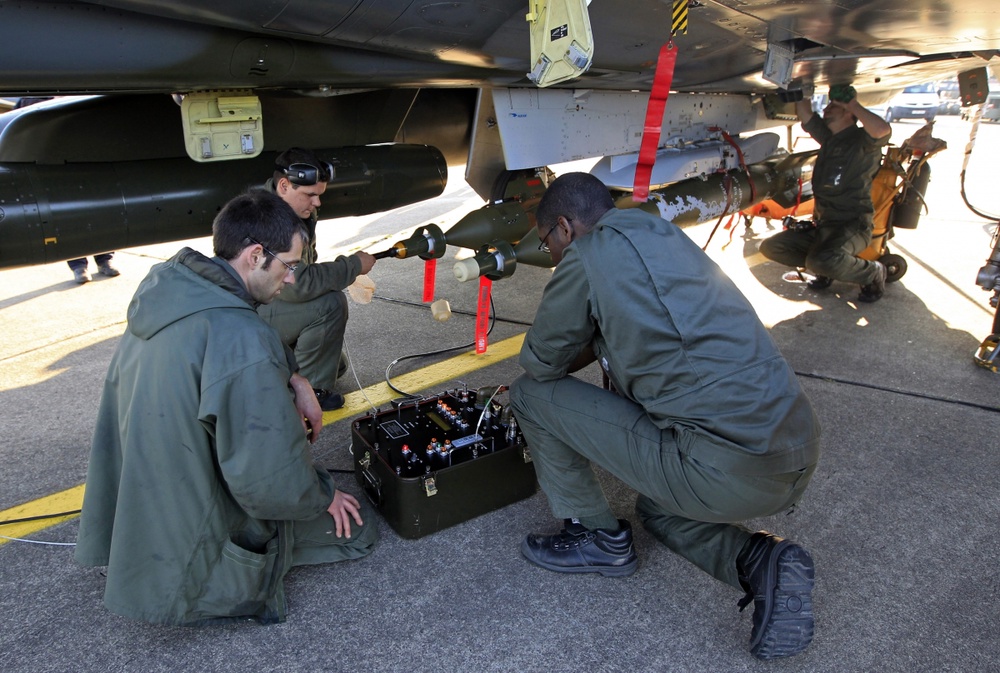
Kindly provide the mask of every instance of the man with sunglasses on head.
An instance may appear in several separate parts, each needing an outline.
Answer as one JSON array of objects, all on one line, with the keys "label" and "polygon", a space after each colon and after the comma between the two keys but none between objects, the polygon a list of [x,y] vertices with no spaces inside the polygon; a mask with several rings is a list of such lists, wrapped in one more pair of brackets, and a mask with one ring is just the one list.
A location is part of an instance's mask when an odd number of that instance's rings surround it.
[{"label": "man with sunglasses on head", "polygon": [[[524,341],[519,360],[526,373],[511,384],[512,409],[531,450],[535,470],[555,516],[565,521],[560,532],[527,535],[521,553],[533,564],[558,573],[595,573],[615,577],[632,575],[638,564],[629,521],[614,514],[591,465],[602,466],[637,492],[635,514],[652,536],[702,570],[745,593],[741,607],[754,603],[750,653],[763,659],[793,655],[805,649],[813,635],[812,601],[813,567],[809,553],[798,544],[763,531],[751,531],[736,522],[776,514],[797,503],[811,478],[819,453],[819,425],[805,394],[750,304],[726,275],[678,227],[638,208],[617,209],[606,187],[594,175],[568,172],[549,185],[536,210],[538,238],[557,264]],[[597,360],[612,388],[607,390],[569,375]]]},{"label": "man with sunglasses on head", "polygon": [[293,349],[301,375],[310,381],[315,389],[322,409],[328,411],[343,407],[344,397],[334,390],[337,379],[346,372],[347,362],[342,352],[348,314],[348,303],[344,290],[352,284],[358,276],[367,274],[375,264],[375,257],[363,251],[324,262],[317,262],[316,227],[321,199],[334,175],[334,167],[307,149],[292,148],[277,156],[273,176],[265,183],[265,188],[281,197],[301,219],[307,238],[301,262],[295,272],[295,284],[286,289],[277,300],[259,309],[260,315],[279,332],[282,341]]},{"label": "man with sunglasses on head", "polygon": [[92,446],[75,559],[86,566],[107,566],[104,605],[117,614],[154,623],[191,626],[253,619],[265,624],[285,621],[283,579],[291,567],[355,559],[371,553],[378,533],[368,505],[336,489],[328,472],[312,462],[308,437],[312,427],[303,422],[302,401],[310,403],[319,424],[322,417],[311,387],[297,384],[286,348],[254,310],[293,286],[304,243],[300,221],[282,200],[262,189],[233,198],[214,219],[212,259],[188,248],[152,268],[138,288],[128,308],[128,323],[106,375]]}]

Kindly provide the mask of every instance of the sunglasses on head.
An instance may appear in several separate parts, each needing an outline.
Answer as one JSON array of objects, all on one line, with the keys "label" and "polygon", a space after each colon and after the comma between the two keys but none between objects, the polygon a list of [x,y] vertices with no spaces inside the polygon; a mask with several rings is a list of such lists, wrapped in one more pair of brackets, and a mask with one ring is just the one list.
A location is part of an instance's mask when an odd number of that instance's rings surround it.
[{"label": "sunglasses on head", "polygon": [[320,161],[318,167],[307,163],[295,163],[291,164],[287,167],[278,167],[281,172],[285,175],[292,184],[303,186],[315,185],[319,182],[328,182],[334,178],[335,174],[334,166],[330,162]]}]

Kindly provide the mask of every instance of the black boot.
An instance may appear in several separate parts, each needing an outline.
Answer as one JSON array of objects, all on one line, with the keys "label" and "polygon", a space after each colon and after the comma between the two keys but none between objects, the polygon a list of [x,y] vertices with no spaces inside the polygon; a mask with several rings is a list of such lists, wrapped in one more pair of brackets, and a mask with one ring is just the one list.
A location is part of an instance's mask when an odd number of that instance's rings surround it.
[{"label": "black boot", "polygon": [[321,407],[322,411],[330,411],[342,408],[345,403],[345,398],[340,393],[323,389],[314,389]]},{"label": "black boot", "polygon": [[762,531],[753,534],[738,556],[737,565],[739,580],[748,594],[738,603],[741,611],[752,601],[754,606],[750,651],[756,658],[763,659],[792,656],[806,649],[813,637],[814,627],[811,592],[814,585],[814,565],[809,553],[797,544]]},{"label": "black boot", "polygon": [[815,290],[822,290],[828,288],[832,284],[833,280],[831,277],[820,275],[816,275],[815,277],[807,282],[807,286]]},{"label": "black boot", "polygon": [[857,300],[870,303],[877,301],[883,296],[887,277],[887,269],[884,264],[876,261],[876,274],[871,283],[861,286],[861,290]]},{"label": "black boot", "polygon": [[529,534],[524,540],[521,547],[522,554],[533,564],[556,572],[573,573],[598,572],[604,576],[627,576],[633,574],[637,566],[638,559],[633,547],[631,526],[627,520],[619,520],[620,528],[616,533],[601,529],[591,531],[573,520],[566,520],[564,529],[553,535]]}]

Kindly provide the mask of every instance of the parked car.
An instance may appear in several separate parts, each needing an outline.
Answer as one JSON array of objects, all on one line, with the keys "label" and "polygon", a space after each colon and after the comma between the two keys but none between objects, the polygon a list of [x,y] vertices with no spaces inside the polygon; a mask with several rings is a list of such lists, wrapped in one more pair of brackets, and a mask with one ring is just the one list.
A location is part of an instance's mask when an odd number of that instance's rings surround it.
[{"label": "parked car", "polygon": [[936,117],[940,103],[936,85],[932,82],[907,87],[899,94],[888,102],[884,107],[883,118],[889,122],[901,119],[909,119],[916,118],[931,121]]},{"label": "parked car", "polygon": [[960,102],[960,88],[957,80],[946,80],[938,83],[937,90],[939,101],[938,114],[947,115],[955,115],[960,114],[961,109]]}]

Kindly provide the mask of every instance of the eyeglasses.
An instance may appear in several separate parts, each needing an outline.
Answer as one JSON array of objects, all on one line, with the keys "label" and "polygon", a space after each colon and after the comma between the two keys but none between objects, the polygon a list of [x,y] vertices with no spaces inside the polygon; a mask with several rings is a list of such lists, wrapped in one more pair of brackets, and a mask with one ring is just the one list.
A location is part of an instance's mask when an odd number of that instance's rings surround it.
[{"label": "eyeglasses", "polygon": [[550,250],[546,242],[547,239],[551,234],[556,227],[558,223],[552,226],[542,238],[538,247],[538,250],[547,254],[550,254]]},{"label": "eyeglasses", "polygon": [[256,239],[248,235],[245,238],[256,244],[261,246],[264,252],[285,266],[288,271],[294,274],[299,264],[290,265],[279,258],[275,253],[271,251]]},{"label": "eyeglasses", "polygon": [[293,163],[286,167],[277,167],[288,179],[293,184],[301,186],[310,186],[322,182],[328,182],[335,177],[335,170],[332,164],[321,160],[318,167],[307,163]]}]

